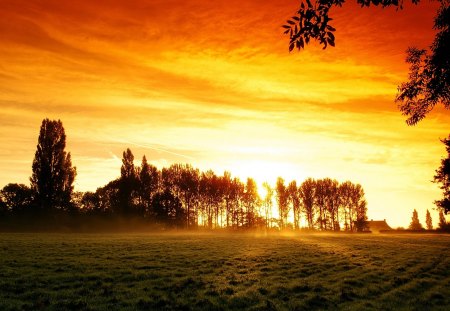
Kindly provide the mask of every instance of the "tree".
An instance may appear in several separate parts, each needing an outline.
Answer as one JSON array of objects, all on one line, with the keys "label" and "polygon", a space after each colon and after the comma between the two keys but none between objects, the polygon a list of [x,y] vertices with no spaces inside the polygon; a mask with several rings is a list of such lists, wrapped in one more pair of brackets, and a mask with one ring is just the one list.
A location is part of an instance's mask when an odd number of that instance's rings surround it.
[{"label": "tree", "polygon": [[70,153],[66,153],[65,149],[66,145],[66,136],[61,120],[55,121],[44,119],[41,125],[37,148],[32,166],[31,186],[37,205],[41,210],[60,209],[66,209],[70,207],[71,197],[73,190],[73,184],[76,174],[76,168],[72,166]]},{"label": "tree", "polygon": [[[401,113],[407,117],[407,125],[414,125],[421,120],[440,102],[446,109],[450,108],[450,1],[446,0],[439,0],[440,7],[435,18],[434,27],[438,31],[429,51],[412,47],[407,50],[406,62],[411,64],[410,70],[409,81],[401,84],[398,88],[398,93],[396,97]],[[285,34],[289,35],[289,52],[296,48],[301,51],[312,40],[317,40],[325,49],[328,45],[335,46],[335,28],[328,23],[334,19],[329,17],[330,8],[334,6],[341,6],[346,0],[316,0],[313,4],[312,0],[302,0],[296,15],[287,20],[286,24],[282,26]],[[371,5],[384,7],[391,6],[402,8],[404,0],[356,0],[363,8]],[[416,5],[420,0],[411,0]]]},{"label": "tree", "polygon": [[[314,1],[308,0],[301,0],[300,7],[295,16],[288,19],[286,24],[282,26],[285,34],[289,35],[289,52],[296,48],[299,50],[304,49],[307,44],[312,40],[317,40],[324,50],[328,45],[335,46],[335,38],[334,33],[336,29],[328,23],[334,19],[329,17],[329,11],[334,6],[342,6],[345,0],[318,0]],[[393,6],[401,8],[403,4],[403,0],[355,0],[362,7],[369,7],[370,5],[386,7]],[[416,5],[420,0],[412,0]]]},{"label": "tree", "polygon": [[179,199],[171,193],[170,189],[166,189],[162,192],[158,192],[154,197],[152,201],[152,208],[157,223],[164,225],[167,227],[174,227],[181,228],[185,226],[185,221],[186,217],[181,203]]},{"label": "tree", "polygon": [[316,179],[315,192],[315,201],[318,208],[317,218],[316,221],[320,230],[325,230],[326,228],[326,216],[325,203],[327,196],[324,180],[322,179],[318,179],[317,181]]},{"label": "tree", "polygon": [[442,210],[440,210],[439,213],[439,228],[444,230],[447,229],[448,229],[449,225],[446,220],[444,214]]},{"label": "tree", "polygon": [[352,184],[351,191],[351,201],[350,199],[351,204],[350,213],[350,230],[354,230],[353,224],[357,231],[364,231],[366,225],[367,215],[366,217],[367,207],[367,203],[364,197],[364,190],[360,184]]},{"label": "tree", "polygon": [[422,49],[412,47],[407,50],[407,55],[406,62],[410,64],[410,68],[409,81],[401,84],[398,89],[399,92],[395,100],[400,103],[399,107],[402,114],[408,117],[407,122],[408,125],[415,125],[421,120],[439,103],[443,105],[446,109],[450,109],[450,5],[450,1],[446,0],[440,0],[441,6],[438,11],[434,23],[434,28],[438,31],[429,51]]},{"label": "tree", "polygon": [[423,227],[419,220],[417,211],[414,209],[411,222],[409,226],[409,229],[412,230],[423,230]]},{"label": "tree", "polygon": [[276,187],[277,200],[279,212],[280,225],[280,229],[285,229],[287,224],[287,217],[289,212],[289,208],[288,203],[289,194],[285,185],[284,182],[283,178],[279,177],[277,178]]},{"label": "tree", "polygon": [[256,209],[259,205],[261,201],[257,189],[257,185],[254,179],[248,178],[245,186],[245,190],[243,198],[243,204],[246,209],[245,214],[246,222],[246,226],[250,228],[254,227],[256,219]]},{"label": "tree", "polygon": [[4,202],[6,210],[7,210],[15,214],[18,214],[29,210],[32,205],[33,201],[33,193],[31,189],[27,186],[23,184],[16,184],[10,183],[3,188],[0,192],[0,201]]},{"label": "tree", "polygon": [[143,215],[147,215],[150,213],[151,205],[151,201],[153,196],[158,189],[159,181],[159,171],[155,166],[148,164],[145,154],[142,159],[141,166],[139,170],[139,180],[138,189],[140,200],[142,207],[142,211],[141,211]]},{"label": "tree", "polygon": [[361,200],[357,206],[356,207],[356,218],[355,225],[357,232],[361,232],[365,231],[368,227],[367,218],[367,203],[365,200]]},{"label": "tree", "polygon": [[439,209],[446,213],[450,212],[450,136],[446,139],[441,140],[445,146],[447,154],[447,157],[441,160],[441,166],[436,170],[436,174],[433,181],[440,184],[440,188],[443,192],[443,198],[440,200],[436,200],[435,203]]},{"label": "tree", "polygon": [[427,230],[433,230],[433,220],[431,218],[430,212],[431,211],[427,210],[427,214],[425,219],[425,223],[427,226]]},{"label": "tree", "polygon": [[272,208],[273,204],[272,201],[274,193],[274,189],[270,186],[268,182],[264,182],[263,185],[264,190],[265,188],[265,197],[263,198],[263,202],[264,212],[265,216],[266,228],[270,228],[270,220],[272,217]]},{"label": "tree", "polygon": [[131,150],[128,147],[127,150],[123,152],[122,164],[121,169],[121,175],[119,180],[118,197],[119,201],[118,212],[123,216],[130,216],[136,212],[136,206],[138,205],[136,201],[138,189],[138,182],[137,171],[134,165],[134,156]]},{"label": "tree", "polygon": [[292,205],[294,225],[294,229],[298,230],[299,228],[300,230],[300,204],[299,189],[298,189],[296,181],[295,180],[290,182],[287,189],[288,193],[289,199]]},{"label": "tree", "polygon": [[299,190],[299,195],[301,199],[303,206],[303,210],[305,214],[309,229],[314,229],[315,203],[315,197],[316,183],[314,179],[308,178],[300,185]]},{"label": "tree", "polygon": [[427,208],[426,217],[426,224],[427,230],[431,230],[433,229],[432,220],[429,210]]},{"label": "tree", "polygon": [[221,213],[221,202],[222,204],[224,193],[222,188],[221,190],[221,180],[212,170],[208,170],[206,173],[202,173],[199,184],[199,194],[203,204],[203,211],[204,217],[202,217],[204,221],[206,220],[208,228],[211,229],[213,228],[213,223],[217,227],[221,225],[218,220],[219,216]]}]

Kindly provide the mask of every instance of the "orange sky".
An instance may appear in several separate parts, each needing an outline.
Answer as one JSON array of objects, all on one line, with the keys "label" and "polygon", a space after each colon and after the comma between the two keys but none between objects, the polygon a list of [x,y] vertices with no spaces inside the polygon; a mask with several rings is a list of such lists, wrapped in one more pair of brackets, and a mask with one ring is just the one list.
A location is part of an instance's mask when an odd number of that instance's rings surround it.
[{"label": "orange sky", "polygon": [[[40,124],[43,118],[62,119],[68,138],[68,147],[78,171],[76,190],[93,190],[120,175],[121,151],[130,147],[139,161],[143,154],[159,168],[175,163],[187,162],[204,170],[212,168],[220,175],[225,169],[243,178],[253,175],[261,184],[265,179],[272,183],[280,174],[285,180],[328,177],[361,183],[366,191],[370,219],[387,219],[392,226],[408,226],[414,207],[424,224],[426,209],[433,209],[433,200],[440,197],[439,188],[430,182],[445,150],[439,139],[448,136],[449,114],[437,109],[416,127],[407,127],[394,102],[397,85],[408,77],[404,51],[410,46],[428,47],[433,39],[432,23],[437,4],[425,1],[417,7],[407,4],[403,10],[373,8],[361,9],[352,2],[332,11],[336,33],[336,47],[323,51],[314,43],[304,51],[289,54],[287,38],[283,36],[281,24],[296,11],[297,1],[218,0],[212,1],[138,0],[66,1],[0,0],[0,145],[0,187],[10,182],[28,183]],[[437,212],[431,211],[436,224]]]}]

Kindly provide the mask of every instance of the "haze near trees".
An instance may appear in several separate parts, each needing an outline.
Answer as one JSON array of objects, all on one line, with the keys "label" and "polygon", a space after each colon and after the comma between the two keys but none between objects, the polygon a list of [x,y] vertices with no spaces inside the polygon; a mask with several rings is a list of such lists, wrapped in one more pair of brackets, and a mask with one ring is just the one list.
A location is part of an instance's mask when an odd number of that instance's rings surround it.
[{"label": "haze near trees", "polygon": [[[126,149],[123,154],[119,177],[93,192],[82,193],[73,191],[73,184],[77,170],[72,166],[70,154],[65,151],[66,137],[62,122],[45,119],[42,123],[35,158],[33,162],[33,174],[31,178],[31,188],[25,185],[9,184],[0,191],[0,215],[12,223],[37,214],[43,217],[47,225],[69,223],[75,226],[90,223],[95,219],[105,221],[114,221],[120,219],[132,219],[150,226],[161,228],[200,228],[217,229],[221,228],[244,229],[283,229],[298,230],[303,229],[329,231],[362,231],[366,230],[367,206],[362,186],[348,181],[341,183],[331,178],[317,179],[309,178],[298,185],[295,180],[286,184],[283,178],[279,177],[274,188],[267,183],[262,184],[266,194],[261,198],[256,181],[250,177],[244,182],[227,172],[220,176],[211,170],[203,172],[187,164],[175,164],[160,170],[147,162],[147,157],[143,156],[140,166],[135,165],[135,157],[130,149]],[[274,211],[274,205],[279,209]]]}]

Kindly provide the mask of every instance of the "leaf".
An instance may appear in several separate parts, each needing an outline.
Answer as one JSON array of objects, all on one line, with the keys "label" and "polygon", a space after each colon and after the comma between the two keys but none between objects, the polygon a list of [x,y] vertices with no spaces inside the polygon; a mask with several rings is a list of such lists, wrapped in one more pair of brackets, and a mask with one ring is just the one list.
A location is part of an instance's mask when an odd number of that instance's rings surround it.
[{"label": "leaf", "polygon": [[301,19],[297,16],[293,16],[292,19],[296,21],[299,21]]},{"label": "leaf", "polygon": [[294,48],[295,47],[294,43],[291,43],[289,46],[289,52],[291,52]]},{"label": "leaf", "polygon": [[282,25],[282,27],[286,29],[290,29],[292,27],[288,25]]},{"label": "leaf", "polygon": [[288,34],[290,30],[291,29],[288,29],[282,33],[287,34]]},{"label": "leaf", "polygon": [[328,37],[333,41],[335,40],[335,37],[333,33],[329,32],[327,32]]},{"label": "leaf", "polygon": [[294,21],[288,20],[287,19],[287,23],[291,25],[294,25],[296,23]]},{"label": "leaf", "polygon": [[327,38],[327,40],[328,44],[334,47],[335,47],[335,43],[334,40],[333,40],[329,38]]},{"label": "leaf", "polygon": [[327,30],[331,31],[335,31],[337,30],[333,27],[329,25],[327,25],[326,29],[327,27]]}]

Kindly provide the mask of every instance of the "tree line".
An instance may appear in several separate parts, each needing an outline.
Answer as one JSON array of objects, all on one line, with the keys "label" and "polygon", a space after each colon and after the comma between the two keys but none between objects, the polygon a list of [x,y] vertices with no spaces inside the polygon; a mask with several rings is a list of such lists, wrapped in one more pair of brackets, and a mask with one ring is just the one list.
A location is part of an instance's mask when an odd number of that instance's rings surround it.
[{"label": "tree line", "polygon": [[[310,178],[298,186],[294,180],[287,185],[282,178],[278,178],[275,188],[266,183],[262,184],[266,194],[261,198],[255,179],[249,178],[244,182],[227,172],[220,176],[210,170],[203,172],[187,164],[175,164],[161,170],[150,164],[144,155],[140,166],[134,167],[134,156],[129,148],[123,154],[121,176],[95,192],[86,192],[79,203],[80,210],[90,213],[111,213],[127,217],[138,217],[171,227],[186,228],[204,227],[209,229],[222,228],[261,228],[300,229],[302,222],[308,229],[332,230],[336,231],[341,230],[341,222],[344,230],[364,230],[367,208],[362,187],[349,182],[340,184],[336,181],[328,178],[315,180]],[[277,217],[273,215],[275,206],[278,210]]]},{"label": "tree line", "polygon": [[287,183],[279,176],[274,188],[266,182],[263,186],[265,195],[261,197],[255,180],[249,177],[245,182],[227,172],[220,176],[211,170],[203,172],[189,164],[175,164],[160,170],[148,162],[144,154],[140,166],[135,166],[134,156],[130,148],[123,152],[122,164],[119,177],[93,192],[74,192],[73,183],[76,176],[76,168],[72,166],[71,155],[65,151],[66,137],[62,122],[46,119],[42,122],[29,185],[9,183],[0,192],[0,217],[12,221],[25,218],[38,222],[44,220],[58,222],[68,218],[86,220],[86,217],[110,219],[114,218],[137,219],[166,228],[244,228],[251,229],[256,228],[301,229],[339,231],[364,231],[366,224],[367,205],[362,186],[348,181],[341,183],[331,178],[317,179],[308,178],[299,185],[294,181]]}]

